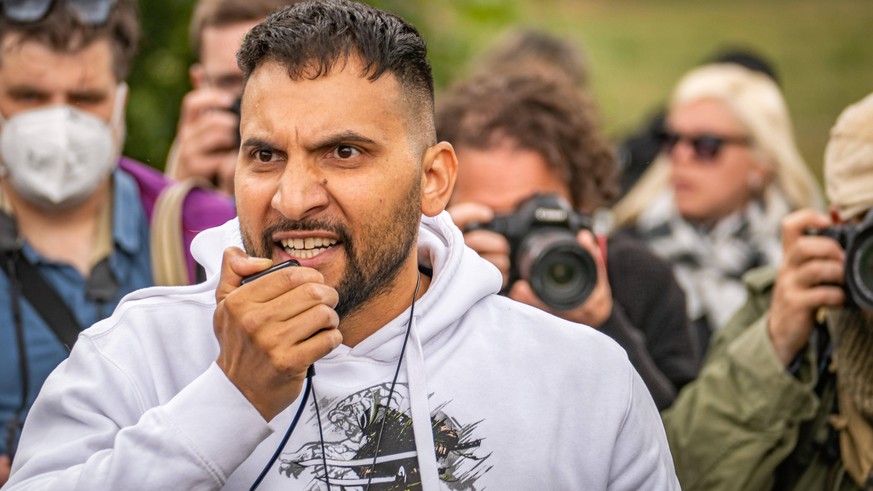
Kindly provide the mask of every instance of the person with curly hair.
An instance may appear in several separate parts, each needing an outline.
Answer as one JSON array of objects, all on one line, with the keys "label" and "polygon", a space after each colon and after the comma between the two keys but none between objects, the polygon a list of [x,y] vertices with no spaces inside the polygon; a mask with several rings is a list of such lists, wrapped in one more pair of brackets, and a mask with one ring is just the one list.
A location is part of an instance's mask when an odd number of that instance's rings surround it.
[{"label": "person with curly hair", "polygon": [[588,297],[570,306],[551,307],[533,288],[532,282],[517,276],[509,239],[502,235],[473,224],[491,223],[495,216],[510,214],[534,195],[550,195],[564,201],[583,217],[590,217],[609,203],[618,192],[615,153],[600,129],[596,107],[582,91],[562,78],[528,70],[507,70],[478,75],[462,82],[443,95],[437,110],[438,137],[453,144],[459,159],[458,179],[448,209],[454,221],[465,233],[465,243],[499,268],[504,276],[504,293],[512,298],[540,308],[568,320],[591,326],[612,337],[622,346],[647,385],[659,409],[669,406],[680,388],[695,377],[699,361],[685,311],[685,298],[667,263],[650,254],[644,244],[624,233],[605,236],[584,229],[576,235],[577,243],[595,259],[596,283]]}]

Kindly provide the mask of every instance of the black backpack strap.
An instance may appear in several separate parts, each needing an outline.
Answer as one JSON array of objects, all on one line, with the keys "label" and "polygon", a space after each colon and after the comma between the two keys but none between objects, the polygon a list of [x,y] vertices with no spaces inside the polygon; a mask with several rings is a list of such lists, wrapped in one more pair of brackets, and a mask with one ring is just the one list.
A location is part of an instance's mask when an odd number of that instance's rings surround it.
[{"label": "black backpack strap", "polygon": [[67,305],[52,286],[48,284],[35,267],[18,251],[7,251],[3,269],[9,277],[9,281],[18,281],[23,295],[39,314],[50,328],[59,341],[69,350],[71,350],[81,330],[80,324],[73,315]]}]

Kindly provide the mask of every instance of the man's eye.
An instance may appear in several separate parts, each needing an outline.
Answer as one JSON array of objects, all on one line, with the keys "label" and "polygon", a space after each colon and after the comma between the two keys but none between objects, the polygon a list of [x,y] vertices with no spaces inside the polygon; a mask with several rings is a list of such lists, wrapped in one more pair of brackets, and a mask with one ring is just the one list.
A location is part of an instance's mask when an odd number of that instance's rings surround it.
[{"label": "man's eye", "polygon": [[352,158],[356,156],[360,153],[359,150],[351,146],[345,145],[341,145],[336,148],[335,153],[338,158],[343,159],[347,159]]},{"label": "man's eye", "polygon": [[27,92],[14,95],[13,98],[16,102],[21,104],[36,103],[40,103],[48,99],[45,95],[36,93]]},{"label": "man's eye", "polygon": [[265,149],[257,151],[255,157],[261,162],[268,162],[272,161],[273,157],[273,151]]},{"label": "man's eye", "polygon": [[71,104],[78,107],[84,106],[85,107],[94,106],[99,104],[105,101],[105,97],[95,96],[80,96],[76,97],[71,97],[70,100]]}]

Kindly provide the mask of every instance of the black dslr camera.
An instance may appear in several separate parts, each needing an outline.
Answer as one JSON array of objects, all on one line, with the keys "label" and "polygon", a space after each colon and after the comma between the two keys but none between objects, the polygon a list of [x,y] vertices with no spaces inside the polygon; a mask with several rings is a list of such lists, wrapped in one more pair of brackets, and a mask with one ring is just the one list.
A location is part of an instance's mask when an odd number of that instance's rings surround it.
[{"label": "black dslr camera", "polygon": [[862,223],[854,225],[850,224],[839,225],[824,229],[812,230],[806,232],[811,235],[825,236],[834,239],[839,243],[846,253],[845,272],[845,289],[847,293],[847,304],[854,305],[865,311],[873,312],[873,210],[866,215]]},{"label": "black dslr camera", "polygon": [[488,224],[471,224],[467,230],[481,229],[499,233],[508,239],[510,246],[510,260],[509,285],[519,279],[527,280],[536,294],[544,303],[557,310],[567,310],[583,304],[594,288],[597,281],[596,265],[590,254],[577,243],[576,236],[581,229],[591,229],[591,219],[575,212],[566,201],[554,194],[538,194],[522,202],[512,214],[498,215]]}]

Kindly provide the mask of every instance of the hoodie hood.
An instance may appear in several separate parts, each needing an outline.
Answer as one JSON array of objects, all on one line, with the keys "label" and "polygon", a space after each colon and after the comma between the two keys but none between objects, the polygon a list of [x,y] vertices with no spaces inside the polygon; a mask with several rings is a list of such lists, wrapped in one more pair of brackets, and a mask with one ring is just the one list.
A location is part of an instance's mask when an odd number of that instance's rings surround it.
[{"label": "hoodie hood", "polygon": [[[435,448],[431,422],[431,409],[428,402],[428,375],[425,361],[430,354],[442,347],[441,336],[447,339],[473,305],[481,300],[498,292],[502,284],[502,276],[496,268],[465,245],[462,233],[454,224],[446,211],[434,218],[422,217],[416,251],[420,268],[431,271],[432,279],[428,289],[418,301],[412,302],[413,292],[409,292],[410,307],[352,348],[341,345],[319,361],[316,366],[327,368],[335,379],[357,379],[361,374],[356,367],[357,363],[345,363],[356,360],[368,360],[384,367],[396,364],[398,371],[404,367],[414,436],[415,454],[419,456],[434,456]],[[217,282],[223,250],[230,246],[242,246],[238,219],[217,228],[206,231],[195,238],[192,247],[193,256],[206,268],[209,286]],[[436,458],[418,458],[423,491],[435,491],[439,489],[439,473]],[[392,394],[397,377],[391,383]]]},{"label": "hoodie hood", "polygon": [[239,218],[236,217],[220,226],[208,229],[195,236],[191,245],[191,252],[193,257],[205,270],[207,282],[213,282],[220,273],[224,249],[234,246],[244,249],[240,231]]},{"label": "hoodie hood", "polygon": [[[464,245],[463,234],[455,225],[446,211],[435,217],[422,216],[417,246],[419,265],[424,269],[432,270],[432,280],[428,289],[415,305],[415,327],[418,338],[425,347],[447,327],[455,322],[476,303],[486,296],[499,292],[502,285],[502,277],[497,268]],[[195,238],[191,246],[193,258],[205,268],[208,285],[216,282],[221,269],[223,250],[232,246],[243,248],[238,217],[221,226],[204,231]],[[395,361],[403,341],[409,314],[409,308],[353,348],[341,344],[327,359],[343,354],[366,357],[381,361]]]}]

